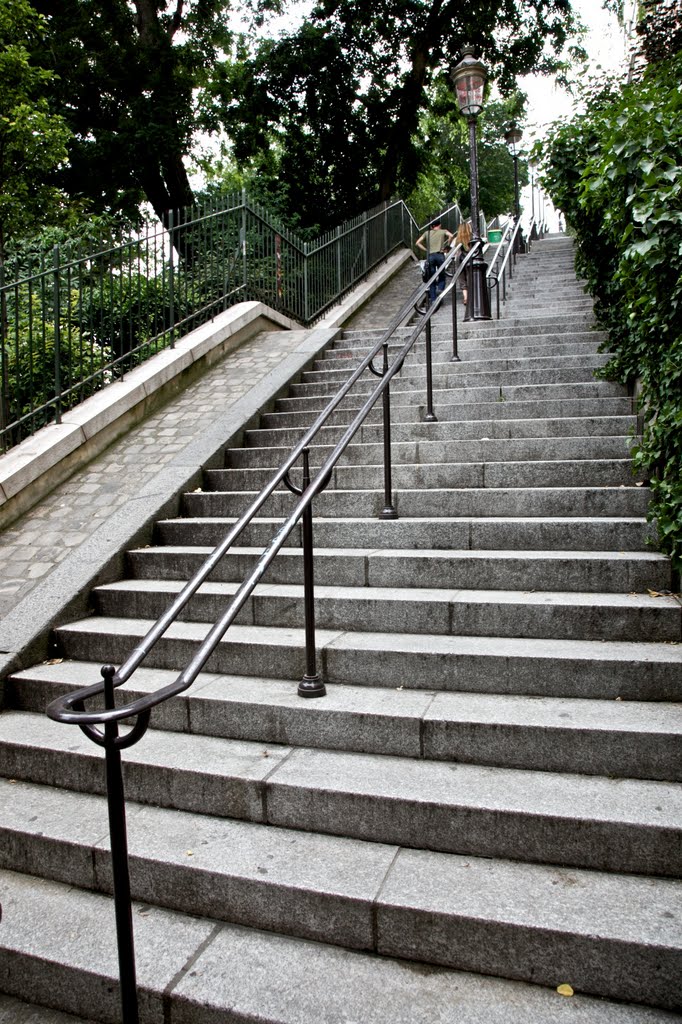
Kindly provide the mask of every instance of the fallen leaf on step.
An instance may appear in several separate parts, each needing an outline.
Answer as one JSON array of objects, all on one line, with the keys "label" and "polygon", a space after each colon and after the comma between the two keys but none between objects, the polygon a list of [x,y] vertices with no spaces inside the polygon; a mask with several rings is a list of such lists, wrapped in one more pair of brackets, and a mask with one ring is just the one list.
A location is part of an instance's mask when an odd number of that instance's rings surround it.
[{"label": "fallen leaf on step", "polygon": [[193,856],[193,851],[189,850],[187,852],[186,850],[186,855],[189,857]]},{"label": "fallen leaf on step", "polygon": [[658,597],[665,596],[660,592],[649,589],[647,591],[650,596],[656,598],[654,597]]},{"label": "fallen leaf on step", "polygon": [[202,493],[203,491],[203,489],[201,487],[194,489],[193,493]]},{"label": "fallen leaf on step", "polygon": [[557,991],[561,996],[569,997],[574,995],[574,991],[572,987],[568,984],[562,984],[557,987]]},{"label": "fallen leaf on step", "polygon": [[63,658],[54,658],[56,659],[51,659],[44,662],[44,664],[49,665],[53,665],[60,664],[63,662]]},{"label": "fallen leaf on step", "polygon": [[635,483],[636,488],[637,487],[641,487],[644,486],[644,482],[643,481],[639,481]]}]

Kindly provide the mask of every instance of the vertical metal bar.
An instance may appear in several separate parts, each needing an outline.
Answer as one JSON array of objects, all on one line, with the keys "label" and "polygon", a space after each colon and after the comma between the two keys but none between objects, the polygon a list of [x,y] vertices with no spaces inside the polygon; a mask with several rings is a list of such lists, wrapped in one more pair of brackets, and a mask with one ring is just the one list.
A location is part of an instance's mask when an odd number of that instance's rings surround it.
[{"label": "vertical metal bar", "polygon": [[175,323],[174,288],[175,283],[174,276],[174,212],[171,208],[169,212],[168,222],[169,242],[169,313],[170,327],[169,336],[171,350],[175,347],[174,337],[175,335],[174,327]]},{"label": "vertical metal bar", "polygon": [[457,285],[454,285],[452,291],[452,352],[451,361],[461,361],[458,352],[458,338],[457,315]]},{"label": "vertical metal bar", "polygon": [[242,222],[241,231],[242,259],[242,283],[245,289],[247,285],[247,218],[246,191],[242,189]]},{"label": "vertical metal bar", "polygon": [[9,375],[8,358],[5,347],[7,327],[7,298],[5,288],[5,274],[4,263],[0,260],[0,435],[2,439],[1,452],[7,451],[9,438],[6,432],[9,424]]},{"label": "vertical metal bar", "polygon": [[[325,696],[326,688],[317,670],[316,659],[314,592],[314,558],[312,516],[312,506],[308,503],[302,515],[303,564],[304,574],[304,604],[305,626],[306,671],[298,687],[299,696],[310,698]],[[309,447],[305,447],[302,452],[303,462],[303,471],[302,492],[306,491],[310,484]]]},{"label": "vertical metal bar", "polygon": [[[129,874],[125,802],[120,751],[116,744],[118,729],[116,722],[106,722],[105,728],[106,776],[115,912],[120,980],[120,992],[122,1015],[122,1024],[139,1024],[131,898]],[[114,708],[113,685],[114,666],[108,665],[101,668],[105,684],[105,705],[108,710]]]},{"label": "vertical metal bar", "polygon": [[59,279],[60,257],[59,245],[55,245],[53,249],[53,316],[54,338],[54,365],[55,379],[54,383],[55,399],[55,420],[57,424],[61,423],[61,355],[60,332],[60,286]]},{"label": "vertical metal bar", "polygon": [[309,290],[308,267],[308,243],[304,243],[303,258],[303,263],[304,305],[304,323],[309,323]]},{"label": "vertical metal bar", "polygon": [[426,373],[427,397],[427,410],[423,420],[426,422],[437,422],[437,418],[433,409],[433,393],[432,370],[432,355],[431,320],[429,319],[426,324],[425,335]]},{"label": "vertical metal bar", "polygon": [[[384,506],[378,517],[383,520],[394,520],[399,518],[393,502],[392,487],[391,431],[390,408],[390,382],[384,390],[382,395],[383,413],[383,444],[384,466]],[[388,341],[385,341],[382,346],[383,356],[382,375],[385,376],[388,371]]]}]

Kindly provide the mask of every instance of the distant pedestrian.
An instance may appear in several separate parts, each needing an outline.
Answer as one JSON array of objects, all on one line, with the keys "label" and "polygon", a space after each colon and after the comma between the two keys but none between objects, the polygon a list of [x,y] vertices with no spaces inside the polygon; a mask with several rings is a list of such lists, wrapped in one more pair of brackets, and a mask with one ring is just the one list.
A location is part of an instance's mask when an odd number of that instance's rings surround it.
[{"label": "distant pedestrian", "polygon": [[[452,233],[441,226],[441,220],[437,217],[433,221],[429,229],[425,231],[415,243],[418,248],[425,252],[430,275],[434,274],[438,267],[441,267],[445,260],[445,252],[454,238]],[[445,277],[442,271],[431,284],[429,290],[429,296],[431,304],[435,301],[437,294],[442,293],[445,287]]]},{"label": "distant pedestrian", "polygon": [[[461,265],[469,251],[471,244],[472,232],[471,223],[468,221],[461,221],[455,237],[455,246],[460,245],[462,247],[458,257],[458,265]],[[471,268],[469,263],[463,273],[460,275],[459,282],[462,293],[463,306],[467,306],[471,275]]]}]

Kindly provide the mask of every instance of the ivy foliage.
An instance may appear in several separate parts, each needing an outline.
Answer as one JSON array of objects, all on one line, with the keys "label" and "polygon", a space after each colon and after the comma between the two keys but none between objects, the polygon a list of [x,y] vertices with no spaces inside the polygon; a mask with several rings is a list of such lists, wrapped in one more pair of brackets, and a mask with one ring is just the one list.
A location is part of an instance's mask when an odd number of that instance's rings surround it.
[{"label": "ivy foliage", "polygon": [[543,147],[544,185],[576,236],[577,267],[595,298],[597,319],[609,333],[609,349],[613,354],[601,375],[628,385],[637,391],[644,420],[643,440],[634,448],[634,466],[649,475],[653,496],[649,514],[657,523],[661,550],[671,555],[675,569],[682,569],[682,165],[682,52],[647,67],[639,80],[622,87],[606,81],[587,98],[585,112],[568,123],[555,123]]}]

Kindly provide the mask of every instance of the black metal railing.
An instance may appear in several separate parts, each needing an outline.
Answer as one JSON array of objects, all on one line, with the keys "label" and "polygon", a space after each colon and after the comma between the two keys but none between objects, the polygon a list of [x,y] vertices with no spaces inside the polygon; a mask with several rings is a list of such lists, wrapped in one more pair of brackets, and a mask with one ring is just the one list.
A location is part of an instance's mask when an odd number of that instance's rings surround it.
[{"label": "black metal railing", "polygon": [[[87,248],[68,243],[34,255],[30,253],[0,261],[0,453],[8,450],[47,424],[60,423],[64,413],[160,351],[173,347],[178,339],[238,302],[256,299],[306,325],[312,323],[401,245],[411,248],[421,229],[402,200],[387,202],[348,221],[314,241],[306,242],[280,225],[275,216],[243,194],[225,197],[219,205],[168,212],[163,223],[151,223],[133,237],[114,237]],[[454,231],[462,217],[455,203],[443,211],[444,223]]]},{"label": "black metal railing", "polygon": [[[494,289],[496,304],[496,319],[500,318],[502,304],[506,303],[508,282],[512,280],[521,249],[518,243],[521,236],[521,224],[519,220],[510,219],[505,226],[502,236],[487,270],[487,277],[492,309],[492,294]],[[534,218],[530,225],[527,239],[524,243],[523,250],[529,254],[531,247],[531,234],[535,224]]]},{"label": "black metal railing", "polygon": [[[317,668],[314,609],[314,560],[312,522],[312,501],[328,486],[333,470],[376,403],[382,399],[384,440],[383,451],[384,504],[379,518],[398,519],[391,482],[390,383],[424,333],[426,368],[426,421],[435,422],[431,357],[431,320],[447,294],[453,293],[453,317],[456,317],[456,285],[477,251],[474,246],[457,267],[457,253],[453,250],[429,281],[420,285],[395,316],[392,322],[278,468],[242,516],[118,669],[108,664],[101,669],[102,681],[62,696],[50,704],[46,714],[57,722],[79,726],[105,753],[123,1024],[138,1024],[137,996],[121,751],[141,740],[149,725],[151,713],[156,706],[187,689],[198,676],[298,522],[302,519],[305,633],[305,672],[297,690],[302,697],[321,697],[326,690]],[[296,496],[294,508],[268,542],[254,566],[175,681],[158,690],[116,706],[116,690],[132,676],[278,486],[287,486]],[[314,476],[310,474],[310,448],[318,434],[366,371],[380,378]],[[389,344],[398,328],[441,273],[447,273],[451,266],[456,268],[442,292],[418,320],[397,353],[389,361]],[[290,473],[300,458],[303,464],[301,486],[293,484]],[[133,723],[128,732],[119,732],[120,725]],[[96,707],[86,708],[87,702],[95,702]],[[381,366],[374,365],[380,355]]]}]

